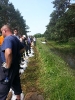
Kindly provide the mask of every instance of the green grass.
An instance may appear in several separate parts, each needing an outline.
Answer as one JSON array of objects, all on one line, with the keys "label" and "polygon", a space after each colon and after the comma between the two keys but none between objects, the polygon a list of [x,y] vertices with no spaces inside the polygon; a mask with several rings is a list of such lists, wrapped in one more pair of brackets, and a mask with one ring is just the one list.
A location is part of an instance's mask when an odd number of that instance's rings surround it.
[{"label": "green grass", "polygon": [[64,45],[66,44],[60,45],[62,44],[56,44],[55,42],[51,42],[47,45],[48,44],[43,44],[41,43],[41,39],[37,39],[37,48],[39,55],[40,62],[39,63],[39,69],[38,86],[43,89],[43,93],[45,100],[75,100],[75,73],[74,75],[75,71],[71,69],[70,69],[63,59],[57,55],[53,53],[50,49],[50,48],[52,49],[54,45],[56,49],[57,48],[71,48],[69,47],[70,45],[68,44]]},{"label": "green grass", "polygon": [[65,43],[61,43],[53,41],[48,41],[48,43],[50,46],[51,48],[51,46],[57,50],[62,53],[68,54],[72,53],[70,54],[75,54],[75,44],[71,44],[68,42]]}]

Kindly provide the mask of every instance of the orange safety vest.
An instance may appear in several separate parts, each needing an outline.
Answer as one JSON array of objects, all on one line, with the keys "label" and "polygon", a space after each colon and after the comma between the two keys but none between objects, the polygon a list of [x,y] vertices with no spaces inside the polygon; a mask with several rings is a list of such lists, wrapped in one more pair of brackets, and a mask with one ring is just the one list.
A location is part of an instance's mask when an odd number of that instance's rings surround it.
[{"label": "orange safety vest", "polygon": [[0,36],[0,46],[1,46],[4,40],[4,37],[2,36]]}]

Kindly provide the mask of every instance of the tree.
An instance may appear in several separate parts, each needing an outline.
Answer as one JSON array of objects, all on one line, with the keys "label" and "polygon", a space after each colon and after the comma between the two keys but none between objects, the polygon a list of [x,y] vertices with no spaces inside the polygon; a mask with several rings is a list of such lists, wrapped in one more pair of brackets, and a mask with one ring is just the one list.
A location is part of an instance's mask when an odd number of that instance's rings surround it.
[{"label": "tree", "polygon": [[5,24],[9,23],[11,26],[13,30],[15,27],[19,30],[20,35],[21,34],[26,34],[27,33],[27,29],[26,26],[27,28],[26,21],[22,18],[24,17],[20,15],[22,14],[19,12],[20,11],[15,9],[13,4],[8,1],[10,0],[0,0],[0,8],[1,6],[0,15],[0,27]]},{"label": "tree", "polygon": [[51,16],[49,24],[46,26],[45,37],[48,39],[52,39],[57,40],[61,41],[59,40],[63,41],[67,41],[69,39],[67,38],[74,37],[75,35],[75,23],[74,25],[75,21],[75,17],[73,16],[75,16],[75,12],[73,8],[72,10],[72,6],[71,8],[67,8],[69,5],[69,0],[57,0],[53,1],[53,2],[55,10],[51,13],[50,18]]},{"label": "tree", "polygon": [[35,36],[35,38],[45,37],[44,36],[44,34],[38,33],[37,32],[34,36]]}]

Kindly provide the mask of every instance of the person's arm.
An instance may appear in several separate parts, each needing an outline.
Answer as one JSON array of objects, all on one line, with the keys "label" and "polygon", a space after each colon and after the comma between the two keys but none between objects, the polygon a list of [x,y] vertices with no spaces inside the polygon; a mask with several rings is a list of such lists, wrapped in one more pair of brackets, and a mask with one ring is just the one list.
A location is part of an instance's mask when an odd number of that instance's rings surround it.
[{"label": "person's arm", "polygon": [[10,48],[6,48],[8,49],[5,49],[5,54],[6,64],[6,68],[9,69],[11,65],[12,61],[12,50]]}]

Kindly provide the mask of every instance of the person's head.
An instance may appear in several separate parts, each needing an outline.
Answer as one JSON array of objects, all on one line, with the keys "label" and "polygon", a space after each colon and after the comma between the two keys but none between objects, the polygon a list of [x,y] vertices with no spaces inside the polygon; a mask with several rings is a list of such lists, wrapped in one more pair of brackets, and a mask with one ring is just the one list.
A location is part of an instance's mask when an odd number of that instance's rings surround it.
[{"label": "person's head", "polygon": [[18,35],[18,31],[16,27],[14,30],[14,34],[17,35]]},{"label": "person's head", "polygon": [[10,25],[6,24],[7,25],[3,25],[1,29],[1,30],[3,37],[5,37],[13,33],[12,32]]},{"label": "person's head", "polygon": [[27,36],[23,35],[22,38],[25,39],[26,37]]}]

